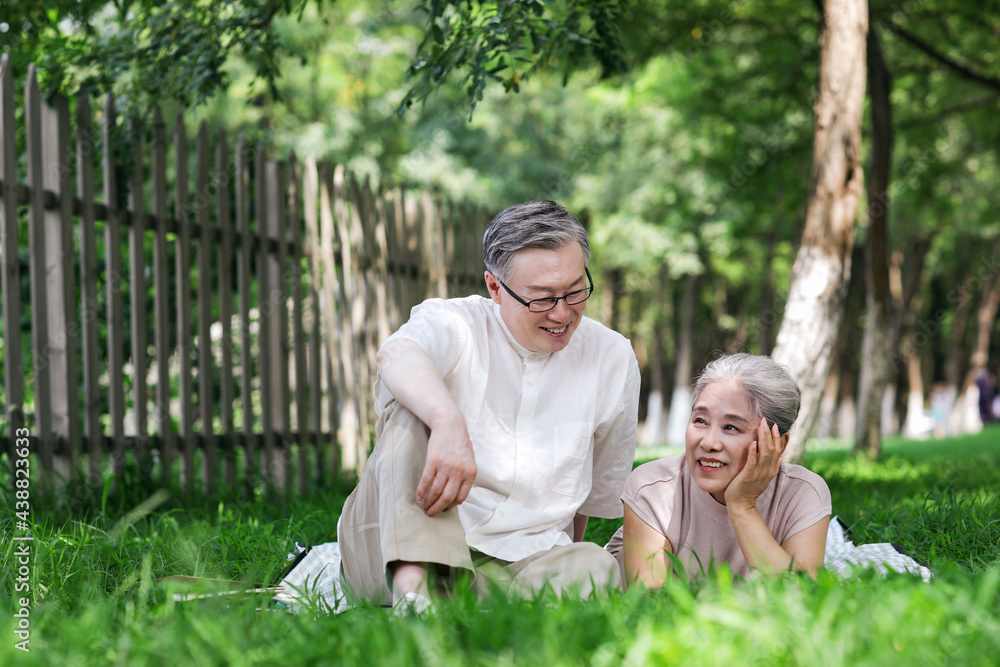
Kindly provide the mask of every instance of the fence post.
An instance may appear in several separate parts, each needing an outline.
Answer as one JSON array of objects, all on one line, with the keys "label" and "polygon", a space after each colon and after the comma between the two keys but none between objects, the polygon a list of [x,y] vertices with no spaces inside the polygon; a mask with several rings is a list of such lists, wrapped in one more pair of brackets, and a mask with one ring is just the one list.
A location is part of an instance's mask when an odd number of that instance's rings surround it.
[{"label": "fence post", "polygon": [[78,356],[76,346],[80,331],[76,318],[76,274],[74,270],[73,209],[73,153],[70,142],[68,100],[58,94],[51,105],[42,105],[43,159],[46,166],[43,175],[44,187],[56,194],[58,208],[46,211],[46,268],[49,305],[47,315],[49,322],[49,363],[52,370],[52,409],[53,429],[63,445],[63,452],[54,451],[53,466],[55,489],[68,483],[80,457],[81,441],[77,378]]},{"label": "fence post", "polygon": [[[321,187],[326,189],[324,195],[330,199],[334,208],[327,207],[323,214],[323,226],[322,237],[325,248],[329,248],[323,255],[327,258],[324,274],[324,305],[328,314],[328,341],[338,341],[340,376],[343,400],[340,421],[342,428],[341,441],[343,467],[348,470],[358,470],[360,465],[357,454],[360,437],[359,387],[355,367],[360,362],[352,330],[353,311],[358,306],[355,288],[355,263],[352,255],[344,181],[344,168],[339,164],[333,171],[332,181],[321,181]],[[342,280],[338,282],[335,262],[333,254],[335,238],[340,247]],[[339,359],[333,348],[328,345],[331,359]]]},{"label": "fence post", "polygon": [[[233,404],[234,400],[233,374],[232,301],[233,231],[230,203],[232,176],[235,172],[235,163],[230,164],[224,129],[219,129],[216,150],[216,172],[219,176],[216,202],[218,223],[221,233],[221,243],[218,255],[219,295],[219,315],[221,327],[220,397],[220,412],[221,432],[230,437],[234,430]],[[229,445],[223,453],[222,473],[223,483],[230,487],[236,482],[235,447],[230,439]]]},{"label": "fence post", "polygon": [[357,471],[362,472],[367,458],[367,448],[370,438],[369,403],[369,389],[374,383],[374,350],[371,321],[374,310],[373,301],[374,290],[370,279],[372,258],[366,247],[369,245],[366,221],[371,218],[367,213],[360,187],[353,173],[347,172],[345,182],[345,199],[349,202],[350,220],[350,247],[354,262],[355,278],[354,285],[355,293],[349,304],[352,310],[351,323],[351,332],[359,362],[356,371],[356,382],[351,389],[357,394],[359,439],[356,445]]},{"label": "fence post", "polygon": [[77,130],[77,163],[78,191],[81,202],[80,223],[80,272],[82,307],[82,335],[84,424],[87,441],[87,481],[95,486],[101,483],[103,432],[99,421],[100,395],[99,377],[100,373],[98,349],[98,325],[96,235],[94,205],[93,153],[94,145],[89,97],[82,89],[77,96],[76,108]]},{"label": "fence post", "polygon": [[[305,163],[305,171],[303,180],[304,210],[304,219],[309,247],[310,278],[309,287],[309,298],[312,328],[309,341],[308,368],[310,412],[311,416],[310,425],[313,433],[318,479],[322,480],[325,473],[323,450],[321,373],[324,359],[321,350],[331,348],[335,343],[335,338],[328,337],[326,346],[321,346],[321,333],[324,329],[320,303],[325,272],[334,269],[332,265],[332,251],[329,256],[330,265],[320,240],[319,226],[320,198],[320,174],[314,159],[308,158]],[[332,412],[329,417],[333,425],[330,430],[333,439],[331,455],[331,470],[335,475],[339,470],[338,430],[339,422],[336,414]],[[323,189],[326,196],[322,201],[324,217],[333,215],[330,211],[329,190]],[[336,404],[335,385],[330,390]],[[332,220],[323,224],[332,229]],[[324,170],[328,170],[328,163],[324,163]],[[329,177],[324,171],[324,179]],[[335,328],[329,327],[328,332]]]},{"label": "fence post", "polygon": [[[134,456],[141,475],[148,476],[151,472],[151,466],[148,427],[147,390],[147,296],[146,269],[147,263],[145,245],[147,218],[145,206],[144,183],[144,147],[140,129],[133,124],[129,132],[132,142],[132,175],[130,191],[131,226],[129,233],[129,288],[131,312],[130,324],[132,337],[131,351],[133,372],[132,385],[133,409],[135,428],[135,443]],[[119,295],[125,279],[123,275],[109,274],[108,279],[112,281],[112,286]]]},{"label": "fence post", "polygon": [[26,111],[25,115],[29,197],[29,232],[32,340],[35,383],[35,434],[39,439],[39,453],[41,465],[41,487],[46,491],[52,463],[51,367],[48,362],[48,293],[46,275],[46,229],[45,220],[40,95],[37,84],[34,65],[30,65],[26,90]]},{"label": "fence post", "polygon": [[273,413],[273,363],[271,346],[273,309],[268,261],[270,239],[267,218],[268,214],[267,203],[269,192],[267,162],[263,142],[259,140],[255,155],[254,181],[256,234],[258,241],[256,263],[258,294],[259,349],[261,424],[264,449],[260,469],[266,486],[270,489],[275,485],[277,478],[276,474],[275,449]]},{"label": "fence post", "polygon": [[289,432],[288,336],[286,268],[287,262],[287,237],[285,220],[287,197],[283,164],[268,159],[265,163],[266,180],[261,185],[265,191],[265,214],[261,231],[262,245],[262,275],[266,274],[267,294],[261,294],[262,328],[267,327],[267,347],[262,346],[262,357],[266,355],[270,374],[267,403],[262,400],[262,409],[269,414],[270,423],[271,461],[269,472],[278,488],[288,492],[289,488],[291,442]]},{"label": "fence post", "polygon": [[109,389],[109,408],[110,418],[109,435],[112,441],[112,475],[120,475],[124,468],[124,422],[125,406],[122,371],[124,364],[123,304],[120,281],[122,262],[120,224],[120,215],[113,149],[114,140],[117,134],[113,95],[107,93],[103,109],[104,121],[102,129],[103,146],[102,163],[104,185],[103,190],[106,208],[105,234],[106,246],[106,273],[113,278],[106,281],[108,344],[108,359],[110,380]]},{"label": "fence post", "polygon": [[14,460],[13,451],[16,439],[24,425],[23,404],[23,382],[24,372],[20,342],[20,291],[19,242],[17,204],[17,172],[16,139],[13,76],[8,53],[4,53],[0,62],[0,178],[2,182],[0,214],[0,284],[2,282],[4,351],[5,358],[4,376],[10,459]]},{"label": "fence post", "polygon": [[197,411],[200,415],[202,452],[202,487],[206,494],[214,494],[216,487],[216,442],[213,425],[214,413],[214,382],[211,325],[211,315],[213,281],[211,243],[212,231],[210,215],[211,191],[214,179],[210,178],[209,167],[210,151],[206,123],[202,120],[196,140],[196,158],[197,162],[196,189],[193,205],[195,209],[198,234],[197,260],[198,264],[198,392]]},{"label": "fence post", "polygon": [[[306,370],[307,366],[305,336],[304,332],[303,283],[302,267],[305,238],[300,210],[303,200],[301,194],[301,175],[294,151],[290,157],[288,168],[288,224],[292,246],[291,266],[288,273],[292,283],[292,347],[294,351],[294,364],[295,438],[297,446],[297,489],[300,494],[308,493],[311,467],[309,463],[309,444],[305,435],[308,421],[308,404],[306,400]],[[312,451],[318,458],[316,470],[322,476],[322,459],[318,446]]]},{"label": "fence post", "polygon": [[181,474],[183,487],[193,492],[195,479],[194,452],[191,341],[192,334],[191,319],[191,224],[190,215],[191,207],[188,196],[188,150],[187,137],[182,115],[178,113],[175,125],[174,141],[175,157],[175,214],[177,229],[175,240],[175,262],[177,297],[176,303],[177,315],[177,345],[179,401],[179,434],[183,444]]},{"label": "fence post", "polygon": [[404,217],[403,237],[406,242],[405,253],[410,274],[410,278],[406,293],[406,300],[403,315],[404,320],[408,318],[411,308],[427,295],[427,288],[426,277],[422,269],[422,262],[424,242],[424,235],[421,227],[423,216],[422,196],[418,193],[414,193],[410,196],[403,199]]},{"label": "fence post", "polygon": [[252,273],[251,262],[252,238],[249,225],[249,174],[247,160],[248,149],[242,132],[238,139],[236,155],[236,185],[235,196],[237,229],[240,236],[240,247],[237,256],[238,301],[240,328],[239,334],[240,346],[242,424],[244,440],[244,472],[246,485],[252,484],[257,473],[256,466],[256,449],[253,428],[252,375],[253,361],[251,346],[250,318]]},{"label": "fence post", "polygon": [[166,188],[166,143],[165,126],[160,109],[156,107],[154,111],[153,146],[153,206],[156,219],[153,244],[154,311],[154,329],[157,371],[156,405],[154,419],[157,425],[163,481],[168,485],[173,482],[173,469],[175,440],[170,412],[171,401],[169,356],[171,338],[169,292],[169,259],[167,237],[168,226]]}]

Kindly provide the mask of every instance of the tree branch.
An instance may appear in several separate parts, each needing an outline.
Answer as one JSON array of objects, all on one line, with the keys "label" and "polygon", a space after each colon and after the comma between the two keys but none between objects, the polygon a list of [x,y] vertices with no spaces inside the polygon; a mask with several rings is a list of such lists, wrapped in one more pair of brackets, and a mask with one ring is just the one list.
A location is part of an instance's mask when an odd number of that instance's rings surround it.
[{"label": "tree branch", "polygon": [[938,51],[918,37],[907,31],[902,27],[887,19],[879,21],[884,27],[929,56],[949,68],[954,70],[962,77],[994,90],[1000,91],[1000,79],[976,72]]},{"label": "tree branch", "polygon": [[896,129],[909,129],[913,127],[917,127],[929,125],[933,126],[938,122],[956,114],[961,114],[981,108],[997,104],[998,98],[994,95],[949,107],[942,109],[933,115],[929,115],[918,116],[899,121],[895,123]]},{"label": "tree branch", "polygon": [[271,8],[268,14],[255,23],[251,24],[250,28],[254,30],[259,30],[269,26],[269,25],[275,17],[279,9],[279,5],[275,3]]}]

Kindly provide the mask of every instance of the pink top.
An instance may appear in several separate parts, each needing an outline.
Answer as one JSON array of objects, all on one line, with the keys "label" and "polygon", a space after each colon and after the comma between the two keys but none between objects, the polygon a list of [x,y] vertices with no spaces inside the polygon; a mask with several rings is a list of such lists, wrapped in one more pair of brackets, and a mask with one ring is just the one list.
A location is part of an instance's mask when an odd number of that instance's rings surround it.
[{"label": "pink top", "polygon": [[[750,571],[728,517],[726,507],[697,486],[688,470],[684,454],[646,463],[636,468],[627,479],[622,499],[638,517],[669,540],[675,554],[684,566],[690,579],[694,579],[713,562],[727,562],[734,575],[747,577]],[[831,514],[831,496],[825,481],[818,475],[801,466],[782,462],[778,474],[757,501],[757,508],[769,530],[779,544],[791,536],[811,526]],[[622,528],[620,528],[605,547],[623,564]]]}]

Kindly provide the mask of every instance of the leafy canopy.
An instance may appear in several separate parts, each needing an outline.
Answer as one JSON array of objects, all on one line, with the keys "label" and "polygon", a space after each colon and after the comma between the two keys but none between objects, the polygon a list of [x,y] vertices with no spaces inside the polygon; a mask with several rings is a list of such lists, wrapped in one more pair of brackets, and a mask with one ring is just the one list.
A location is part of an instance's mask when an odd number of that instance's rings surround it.
[{"label": "leafy canopy", "polygon": [[120,89],[129,100],[131,110],[167,97],[185,106],[197,106],[229,85],[225,64],[237,55],[253,68],[256,80],[263,82],[273,94],[278,73],[278,56],[283,51],[274,26],[276,17],[292,15],[300,17],[308,4],[321,4],[326,0],[170,0],[58,0],[46,3],[21,2],[11,5],[5,0],[0,25],[0,43],[12,58],[15,71],[25,72],[29,63],[37,64],[44,93],[73,93],[82,86],[101,91]]}]

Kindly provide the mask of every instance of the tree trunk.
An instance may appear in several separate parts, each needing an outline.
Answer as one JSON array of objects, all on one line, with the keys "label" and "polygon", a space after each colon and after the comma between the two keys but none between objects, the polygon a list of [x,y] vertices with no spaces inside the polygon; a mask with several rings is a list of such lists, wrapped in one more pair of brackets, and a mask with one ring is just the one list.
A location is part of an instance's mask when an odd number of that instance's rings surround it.
[{"label": "tree trunk", "polygon": [[[875,30],[870,30],[867,41],[869,88],[872,123],[872,166],[868,182],[868,227],[865,247],[866,319],[858,397],[858,418],[855,435],[855,452],[875,459],[880,455],[883,405],[887,388],[894,374],[892,340],[892,308],[889,283],[888,240],[888,186],[891,166],[892,132],[890,99],[891,80]],[[892,404],[896,400],[893,391]]]},{"label": "tree trunk", "polygon": [[670,301],[668,292],[669,276],[665,263],[661,266],[658,290],[658,303],[654,319],[652,349],[650,364],[650,390],[648,399],[646,417],[640,438],[639,445],[650,446],[665,442],[666,404],[664,392],[665,386],[665,340],[667,333],[665,322],[669,321],[671,313]]},{"label": "tree trunk", "polygon": [[893,350],[897,349],[902,336],[903,329],[908,314],[915,318],[920,306],[920,301],[915,298],[923,276],[923,270],[927,255],[932,243],[931,237],[921,237],[911,242],[906,251],[901,253],[897,252],[894,256],[893,269],[899,273],[896,277],[898,296],[893,295],[896,303],[896,315],[893,325],[893,337],[894,343]]},{"label": "tree trunk", "polygon": [[773,357],[788,367],[802,390],[802,407],[785,454],[787,460],[797,460],[803,452],[805,441],[815,423],[831,362],[850,274],[850,260],[854,237],[854,225],[863,184],[860,156],[860,140],[865,90],[865,60],[868,10],[866,0],[828,0],[823,5],[824,19],[820,40],[821,54],[811,190],[801,246],[793,266],[790,289]]},{"label": "tree trunk", "polygon": [[[818,420],[815,433],[817,438],[829,438],[835,436],[834,424],[838,401],[840,374],[836,372],[829,372],[821,401]],[[839,358],[840,350],[835,353],[833,364],[835,370],[839,364]]]},{"label": "tree trunk", "polygon": [[764,271],[761,302],[761,314],[759,329],[759,345],[762,355],[770,355],[773,349],[772,330],[772,325],[776,319],[774,300],[774,285],[773,264],[776,253],[777,241],[777,235],[772,227],[768,237],[766,258],[763,267]]},{"label": "tree trunk", "polygon": [[[971,359],[972,368],[984,368],[988,366],[990,341],[991,335],[996,322],[997,311],[1000,306],[1000,272],[994,268],[991,272],[981,271],[979,278],[982,282],[983,294],[977,314],[977,322],[976,343]],[[1000,249],[1000,240],[994,239],[989,257],[995,260]]]},{"label": "tree trunk", "polygon": [[686,428],[691,408],[690,401],[690,390],[692,371],[692,339],[699,280],[698,275],[688,275],[685,280],[685,287],[679,331],[675,367],[674,384],[667,424],[667,442],[671,445],[684,445]]},{"label": "tree trunk", "polygon": [[918,438],[925,437],[929,430],[927,416],[924,410],[924,394],[920,354],[915,351],[907,359],[908,384],[907,414],[903,431],[905,436],[911,438]]},{"label": "tree trunk", "polygon": [[[965,387],[959,384],[962,380],[962,343],[965,335],[971,300],[968,295],[971,289],[972,277],[968,276],[963,280],[954,282],[962,285],[958,293],[962,295],[958,300],[955,310],[951,333],[949,340],[945,365],[945,401],[948,406],[947,435],[955,435],[963,432],[964,415],[963,402],[959,400],[960,393],[964,393]],[[927,337],[934,334],[924,332]]]},{"label": "tree trunk", "polygon": [[[900,359],[906,362],[907,370],[907,396],[905,421],[901,431],[908,437],[924,437],[931,428],[927,413],[924,409],[924,387],[921,350],[914,325],[922,301],[917,295],[917,288],[921,281],[925,259],[931,244],[929,238],[919,238],[908,246],[907,252],[895,252],[889,277],[897,312],[892,326],[893,336],[894,366],[898,369]],[[939,389],[935,394],[935,408],[939,407],[943,394]],[[905,330],[906,342],[900,343]]]},{"label": "tree trunk", "polygon": [[857,411],[855,403],[856,388],[855,371],[852,366],[848,355],[843,355],[840,373],[840,395],[837,410],[837,437],[846,438],[853,437],[856,429],[857,417]]}]

